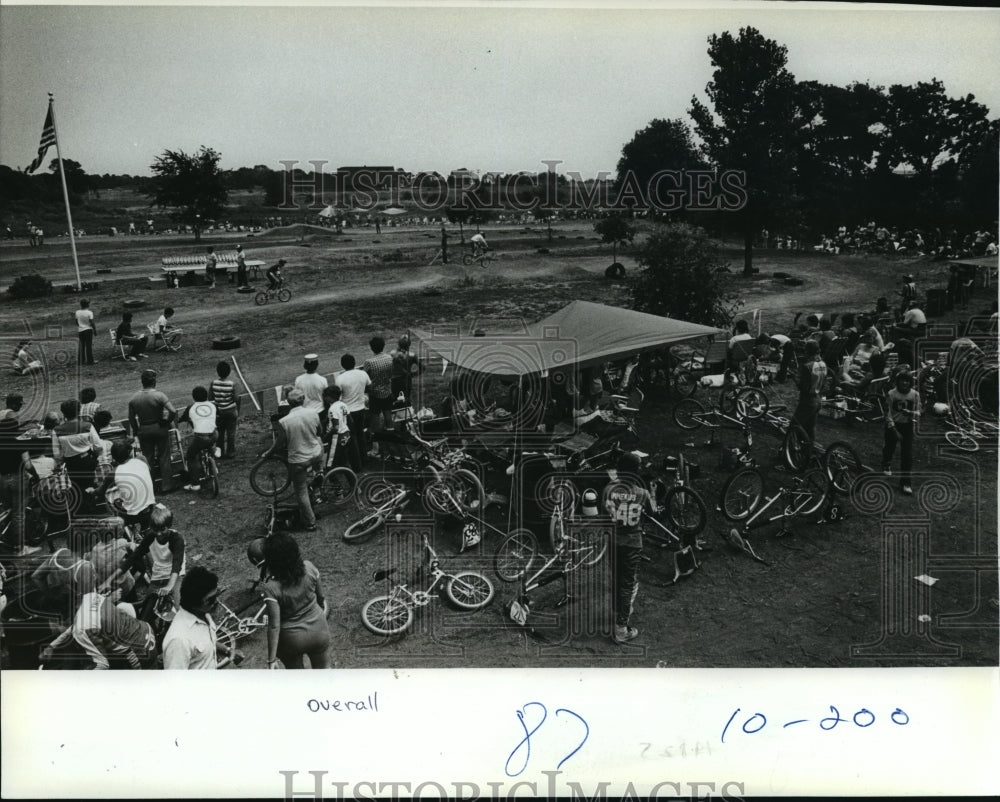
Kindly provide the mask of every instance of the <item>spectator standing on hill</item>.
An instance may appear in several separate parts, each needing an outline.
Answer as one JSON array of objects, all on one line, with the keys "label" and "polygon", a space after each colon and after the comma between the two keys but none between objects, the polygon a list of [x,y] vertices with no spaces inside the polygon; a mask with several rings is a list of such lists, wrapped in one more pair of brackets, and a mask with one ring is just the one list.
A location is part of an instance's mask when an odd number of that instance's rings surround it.
[{"label": "spectator standing on hill", "polygon": [[81,501],[87,498],[86,490],[92,486],[97,462],[97,455],[102,449],[102,444],[90,421],[84,421],[79,418],[79,402],[75,399],[67,399],[60,404],[60,410],[65,420],[55,428],[54,456],[57,464],[64,463],[70,480],[79,493]]},{"label": "spectator standing on hill", "polygon": [[288,394],[289,411],[279,421],[275,443],[263,456],[268,457],[273,453],[285,453],[305,530],[316,531],[316,518],[309,495],[309,482],[311,475],[321,471],[323,458],[322,428],[318,412],[304,407],[305,395],[299,388],[293,388]]},{"label": "spectator standing on hill", "polygon": [[79,396],[80,407],[78,416],[82,422],[89,423],[93,423],[94,417],[102,405],[96,401],[97,396],[96,391],[92,386],[81,389]]},{"label": "spectator standing on hill", "polygon": [[221,359],[216,366],[217,378],[212,381],[209,387],[209,399],[215,404],[217,412],[217,425],[219,436],[216,450],[221,452],[220,457],[226,459],[232,459],[235,455],[235,437],[238,423],[240,400],[234,382],[229,379],[231,368],[227,361]]},{"label": "spectator standing on hill", "polygon": [[305,354],[303,366],[305,372],[295,378],[294,386],[303,392],[305,398],[304,407],[318,413],[323,409],[322,392],[328,385],[327,378],[317,373],[318,367],[318,355],[314,353]]},{"label": "spectator standing on hill", "polygon": [[[349,412],[349,422],[352,438],[356,443],[359,457],[364,454],[367,449],[364,439],[365,393],[371,382],[370,376],[362,370],[356,368],[356,361],[352,354],[344,354],[341,358],[342,373],[336,377],[336,383],[342,390],[342,400]],[[356,471],[360,470],[361,466],[356,467],[352,466]]]},{"label": "spectator standing on hill", "polygon": [[214,247],[208,245],[207,252],[205,274],[209,288],[215,288],[215,274],[218,260],[214,252]]},{"label": "spectator standing on hill", "polygon": [[85,299],[80,299],[80,308],[75,313],[78,329],[79,346],[78,353],[78,360],[80,365],[95,365],[93,354],[93,341],[96,330],[93,312],[89,309],[89,301]]},{"label": "spectator standing on hill", "polygon": [[[372,434],[388,429],[392,430],[392,409],[394,398],[391,390],[393,358],[384,352],[385,342],[383,337],[376,335],[370,339],[369,345],[373,353],[362,365],[362,370],[370,377],[369,398],[369,428]],[[378,456],[374,452],[370,456]]]},{"label": "spectator standing on hill", "polygon": [[903,283],[901,290],[901,301],[899,311],[899,316],[903,315],[910,305],[915,299],[917,291],[913,276],[909,274],[905,274],[902,279]]},{"label": "spectator standing on hill", "polygon": [[149,466],[158,465],[162,493],[169,493],[172,489],[172,473],[171,468],[169,431],[176,416],[176,410],[163,392],[156,389],[157,374],[155,370],[147,369],[141,373],[142,389],[132,396],[128,405],[128,417],[132,433],[137,437],[142,452]]}]

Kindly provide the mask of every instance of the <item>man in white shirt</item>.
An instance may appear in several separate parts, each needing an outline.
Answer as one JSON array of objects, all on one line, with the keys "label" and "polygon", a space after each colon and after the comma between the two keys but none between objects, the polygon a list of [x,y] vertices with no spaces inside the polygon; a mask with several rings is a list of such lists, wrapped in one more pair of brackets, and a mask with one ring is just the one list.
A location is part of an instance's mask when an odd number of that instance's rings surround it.
[{"label": "man in white shirt", "polygon": [[[214,670],[218,668],[217,654],[219,649],[216,624],[211,614],[218,601],[219,592],[217,575],[203,566],[194,566],[188,571],[181,584],[180,606],[164,638],[162,649],[165,670]],[[230,658],[234,657],[234,653],[230,653]]]},{"label": "man in white shirt", "polygon": [[322,426],[318,412],[302,406],[306,397],[301,390],[294,388],[288,393],[287,400],[291,409],[279,421],[275,443],[264,456],[285,452],[300,511],[306,531],[316,531],[316,516],[312,508],[309,492],[309,480],[322,470],[323,457]]},{"label": "man in white shirt", "polygon": [[154,487],[148,464],[143,458],[132,456],[132,444],[126,441],[119,441],[112,444],[111,455],[115,467],[112,476],[106,481],[107,497],[109,504],[121,510],[126,524],[140,522],[144,527],[156,502]]},{"label": "man in white shirt", "polygon": [[318,357],[316,353],[305,354],[303,366],[305,372],[301,374],[295,379],[294,386],[303,392],[305,399],[304,404],[305,408],[315,410],[318,414],[323,408],[322,391],[328,386],[327,378],[317,373],[318,365]]},{"label": "man in white shirt", "polygon": [[371,379],[365,371],[356,368],[356,361],[352,354],[344,354],[341,359],[341,365],[344,371],[336,377],[336,383],[342,392],[342,401],[347,407],[349,414],[349,426],[352,437],[357,445],[359,452],[362,456],[367,452],[367,444],[364,438],[365,398],[365,392],[371,383]]},{"label": "man in white shirt", "polygon": [[78,351],[78,360],[80,365],[95,365],[93,354],[93,340],[96,329],[93,312],[89,308],[89,301],[85,299],[80,299],[80,308],[74,313],[78,327],[79,346]]},{"label": "man in white shirt", "polygon": [[473,251],[473,256],[477,257],[489,250],[488,244],[483,234],[478,232],[474,235],[473,235],[470,241]]}]

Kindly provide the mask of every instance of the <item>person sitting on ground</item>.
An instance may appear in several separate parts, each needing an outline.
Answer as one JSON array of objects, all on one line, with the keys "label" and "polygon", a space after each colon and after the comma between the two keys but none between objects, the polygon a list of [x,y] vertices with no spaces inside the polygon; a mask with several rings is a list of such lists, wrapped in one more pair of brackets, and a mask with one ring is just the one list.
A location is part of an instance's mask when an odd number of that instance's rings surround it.
[{"label": "person sitting on ground", "polygon": [[15,373],[19,375],[25,375],[44,372],[44,367],[40,361],[32,357],[26,347],[32,342],[28,339],[24,339],[19,342],[17,346],[13,349],[12,360],[12,366]]},{"label": "person sitting on ground", "polygon": [[925,313],[921,310],[916,302],[911,302],[902,319],[897,328],[906,329],[910,329],[916,331],[923,331],[927,324],[927,319]]},{"label": "person sitting on ground", "polygon": [[268,268],[265,275],[269,283],[269,290],[276,291],[285,283],[280,269],[286,265],[285,259],[279,259],[278,262]]},{"label": "person sitting on ground", "polygon": [[728,347],[731,351],[735,343],[753,340],[753,336],[749,332],[749,325],[747,320],[741,319],[736,322],[733,335],[728,341]]},{"label": "person sitting on ground", "polygon": [[123,313],[121,321],[116,329],[116,340],[129,349],[125,357],[130,361],[135,361],[139,358],[149,358],[144,352],[148,343],[148,338],[144,335],[136,335],[132,328],[133,312],[127,311]]},{"label": "person sitting on ground", "polygon": [[[122,571],[135,575],[149,573],[149,594],[145,603],[146,607],[153,605],[159,597],[171,596],[175,607],[180,604],[180,583],[186,571],[185,541],[182,535],[172,528],[173,518],[171,510],[162,504],[156,504],[150,512],[149,525],[136,549],[122,560],[119,566]],[[140,618],[148,621],[148,608]]]},{"label": "person sitting on ground", "polygon": [[[874,324],[874,320],[869,316],[865,315],[858,318],[858,331],[872,335],[874,344],[880,349],[886,348],[886,344],[882,335]],[[853,350],[860,338],[860,333],[852,345],[850,350]]]},{"label": "person sitting on ground", "polygon": [[819,330],[819,325],[820,315],[816,314],[810,314],[805,317],[804,322],[799,324],[796,329],[796,331],[801,338],[808,338],[815,332]]},{"label": "person sitting on ground", "polygon": [[[874,376],[876,364],[872,364],[882,352],[874,345],[873,338],[866,333],[850,356],[844,360],[839,379],[841,384],[857,389],[866,386]],[[884,368],[884,358],[881,361]]]},{"label": "person sitting on ground", "polygon": [[192,390],[193,403],[187,407],[179,418],[179,422],[187,422],[191,425],[193,436],[186,452],[187,473],[188,483],[184,485],[184,490],[199,491],[201,482],[207,478],[201,475],[201,465],[198,456],[202,451],[210,451],[214,448],[218,435],[216,423],[217,413],[215,404],[208,399],[208,389],[199,385]]}]

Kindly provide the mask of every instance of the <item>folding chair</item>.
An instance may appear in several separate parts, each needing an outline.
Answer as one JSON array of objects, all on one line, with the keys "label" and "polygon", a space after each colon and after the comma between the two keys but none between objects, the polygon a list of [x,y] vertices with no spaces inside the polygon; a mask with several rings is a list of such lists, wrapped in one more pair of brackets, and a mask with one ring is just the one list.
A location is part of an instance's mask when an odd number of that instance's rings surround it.
[{"label": "folding chair", "polygon": [[128,356],[126,353],[124,344],[117,339],[116,329],[110,329],[109,332],[113,351],[112,355],[112,359],[128,360]]}]

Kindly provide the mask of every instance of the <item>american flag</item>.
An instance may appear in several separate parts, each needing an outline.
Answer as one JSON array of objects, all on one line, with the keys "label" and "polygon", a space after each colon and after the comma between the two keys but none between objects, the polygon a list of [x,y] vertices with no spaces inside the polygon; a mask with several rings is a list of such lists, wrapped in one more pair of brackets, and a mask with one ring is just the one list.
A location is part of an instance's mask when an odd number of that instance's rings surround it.
[{"label": "american flag", "polygon": [[41,165],[47,150],[56,143],[55,127],[53,122],[52,107],[50,102],[45,120],[42,133],[37,156],[25,172],[29,174],[35,172]]}]

